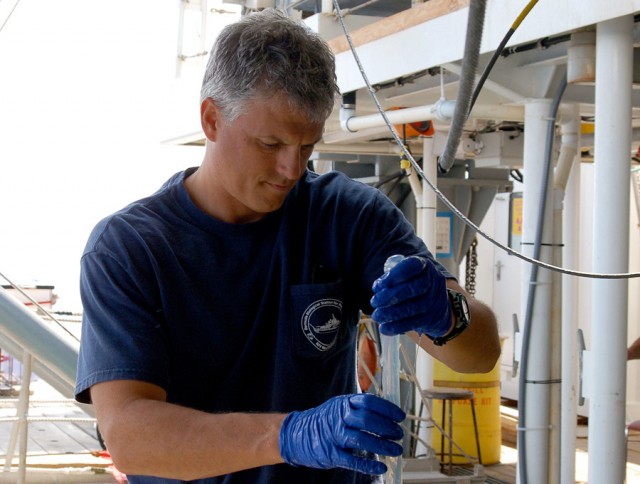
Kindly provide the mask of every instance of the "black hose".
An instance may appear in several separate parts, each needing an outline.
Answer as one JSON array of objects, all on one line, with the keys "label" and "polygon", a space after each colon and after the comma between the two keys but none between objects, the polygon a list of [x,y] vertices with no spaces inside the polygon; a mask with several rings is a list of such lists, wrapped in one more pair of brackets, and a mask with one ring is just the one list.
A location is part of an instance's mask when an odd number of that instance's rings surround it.
[{"label": "black hose", "polygon": [[507,43],[515,31],[516,29],[510,28],[503,38],[483,72],[475,87],[469,106],[467,116],[471,111],[484,84],[495,63],[502,53]]}]

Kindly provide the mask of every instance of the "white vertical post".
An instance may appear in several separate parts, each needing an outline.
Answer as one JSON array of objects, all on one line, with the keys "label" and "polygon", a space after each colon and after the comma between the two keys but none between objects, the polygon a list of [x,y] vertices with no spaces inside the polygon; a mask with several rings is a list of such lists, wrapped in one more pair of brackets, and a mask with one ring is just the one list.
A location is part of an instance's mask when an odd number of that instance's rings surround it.
[{"label": "white vertical post", "polygon": [[[561,387],[562,401],[560,458],[561,462],[560,483],[565,484],[575,484],[576,423],[578,400],[577,390],[578,386],[578,351],[577,342],[578,320],[578,280],[575,276],[562,275],[562,383]],[[563,266],[572,269],[579,269],[580,226],[579,221],[580,191],[580,161],[575,159],[579,145],[580,121],[578,104],[571,104],[568,122],[562,124],[562,148],[566,149],[570,146],[575,160],[570,167],[564,195],[562,235],[563,239]]]},{"label": "white vertical post", "polygon": [[[596,272],[627,272],[629,259],[629,172],[631,137],[631,104],[633,57],[633,16],[625,16],[598,24],[596,32],[595,146],[594,229],[593,269]],[[628,280],[596,279],[593,283],[591,346],[594,363],[590,377],[589,424],[589,482],[623,482],[625,477],[625,442],[624,435],[626,388],[626,356],[628,301]]]},{"label": "white vertical post", "polygon": [[199,52],[206,52],[211,47],[207,43],[207,30],[209,11],[208,4],[208,0],[200,0],[201,14],[201,24],[200,31],[199,48]]},{"label": "white vertical post", "polygon": [[26,466],[28,427],[28,414],[30,394],[30,383],[32,375],[32,355],[25,350],[24,352],[23,365],[22,385],[19,396],[18,410],[17,414],[18,418],[19,432],[19,463],[17,483],[22,484],[26,482]]},{"label": "white vertical post", "polygon": [[20,428],[20,424],[19,420],[15,420],[17,421],[13,422],[6,453],[5,454],[5,464],[2,472],[10,472],[12,467],[13,459],[18,438]]},{"label": "white vertical post", "polygon": [[[422,231],[418,234],[422,239],[435,257],[436,248],[436,223],[437,197],[434,191],[427,183],[423,181],[422,194],[422,203],[417,215],[421,220],[420,226]],[[416,377],[420,382],[422,388],[427,388],[433,385],[433,359],[424,351],[418,349],[416,360]],[[437,158],[433,153],[433,137],[425,137],[423,140],[423,170],[427,178],[433,183],[437,184]],[[421,426],[420,438],[431,445],[431,430]],[[422,401],[421,395],[416,395],[417,400],[416,404],[416,408],[420,408]],[[420,443],[417,448],[422,450]]]},{"label": "white vertical post", "polygon": [[[434,256],[436,258],[437,208],[437,196],[432,188],[425,182],[423,182],[422,197],[421,224],[422,232],[420,236]],[[423,170],[428,180],[437,185],[438,170],[437,163],[437,156],[433,154],[434,137],[425,137],[423,141]],[[427,387],[433,385],[433,359],[423,351],[421,351],[420,371],[422,386]]]},{"label": "white vertical post", "polygon": [[[534,288],[530,284],[532,264],[524,264],[521,281],[522,303],[521,315],[525,315],[529,290],[535,290],[535,298],[531,320],[525,323],[530,325],[529,349],[526,364],[526,374],[520,375],[527,380],[525,384],[526,394],[524,401],[518,403],[526,419],[525,426],[518,434],[518,446],[525,444],[525,459],[527,482],[536,483],[547,482],[549,465],[548,455],[549,433],[549,386],[543,382],[548,382],[550,374],[550,341],[551,275],[547,269],[538,269],[537,283]],[[522,251],[525,255],[532,256],[538,224],[541,188],[546,182],[543,178],[544,174],[545,144],[551,101],[547,99],[529,100],[525,106],[524,169],[523,226]],[[540,253],[540,260],[551,262],[552,226],[552,214],[551,189],[547,192],[547,200],[544,217],[545,225],[542,236],[542,247]]]},{"label": "white vertical post", "polygon": [[[562,297],[563,291],[561,274],[557,272],[551,272],[551,302],[549,340],[549,354],[550,368],[548,389],[549,395],[549,435],[548,448],[549,470],[547,483],[559,483],[561,471],[561,412],[562,402],[561,398],[562,354],[561,340],[562,334]],[[562,268],[562,200],[564,193],[560,188],[551,188],[553,203],[553,242],[551,263]]]},{"label": "white vertical post", "polygon": [[184,37],[184,21],[186,4],[185,0],[180,0],[179,3],[178,35],[177,43],[176,66],[176,77],[180,77],[183,60],[182,57],[183,53]]},{"label": "white vertical post", "polygon": [[16,420],[13,424],[5,457],[5,463],[3,472],[10,472],[15,452],[16,445],[19,443],[18,457],[19,465],[19,481],[24,483],[26,464],[27,421],[30,393],[30,383],[32,371],[32,357],[25,349],[23,352],[23,368],[22,383],[18,399],[16,410]]}]

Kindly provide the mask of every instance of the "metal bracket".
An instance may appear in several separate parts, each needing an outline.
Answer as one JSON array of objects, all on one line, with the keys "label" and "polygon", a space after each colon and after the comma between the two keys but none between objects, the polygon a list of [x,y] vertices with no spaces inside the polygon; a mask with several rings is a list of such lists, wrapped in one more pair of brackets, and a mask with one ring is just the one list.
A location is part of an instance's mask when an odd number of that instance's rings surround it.
[{"label": "metal bracket", "polygon": [[515,343],[517,339],[516,336],[520,331],[519,328],[518,316],[515,312],[512,316],[513,320],[513,334],[514,348],[512,354],[512,377],[515,378],[518,374],[519,366],[519,362],[516,358],[516,352]]},{"label": "metal bracket", "polygon": [[583,395],[584,383],[584,353],[586,349],[586,346],[582,329],[578,329],[577,332],[578,343],[579,363],[579,388],[578,405],[583,406],[585,402],[585,399]]}]

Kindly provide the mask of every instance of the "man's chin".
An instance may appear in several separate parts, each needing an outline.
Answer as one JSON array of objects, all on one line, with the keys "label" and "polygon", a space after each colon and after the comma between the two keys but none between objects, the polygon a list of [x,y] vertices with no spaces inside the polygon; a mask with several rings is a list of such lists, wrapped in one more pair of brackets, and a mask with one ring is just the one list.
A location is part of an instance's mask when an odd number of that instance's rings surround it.
[{"label": "man's chin", "polygon": [[284,203],[284,199],[277,201],[273,200],[268,202],[264,202],[257,204],[253,207],[251,207],[255,215],[255,221],[264,218],[264,217],[281,209]]}]

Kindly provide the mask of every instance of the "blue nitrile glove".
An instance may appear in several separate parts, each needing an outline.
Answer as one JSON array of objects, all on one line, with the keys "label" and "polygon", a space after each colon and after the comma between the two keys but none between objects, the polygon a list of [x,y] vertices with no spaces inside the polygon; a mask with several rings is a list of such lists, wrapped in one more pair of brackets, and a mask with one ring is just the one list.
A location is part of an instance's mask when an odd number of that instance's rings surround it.
[{"label": "blue nitrile glove", "polygon": [[340,467],[367,474],[379,475],[385,473],[387,469],[385,464],[374,459],[372,455],[367,456],[366,452],[391,456],[402,455],[402,446],[392,440],[402,439],[403,432],[399,424],[406,416],[404,412],[394,404],[372,394],[357,394],[333,397],[321,405],[305,411],[293,412],[284,419],[280,432],[279,441],[280,452],[285,462],[292,465],[324,469]]},{"label": "blue nitrile glove", "polygon": [[386,335],[396,335],[405,333],[409,331],[417,331],[420,335],[425,334],[432,338],[441,337],[448,333],[452,324],[452,313],[446,289],[446,278],[436,269],[431,261],[425,258],[416,256],[411,256],[404,259],[374,282],[373,287],[374,295],[371,300],[371,305],[375,309],[371,317],[380,324],[380,332]]}]

